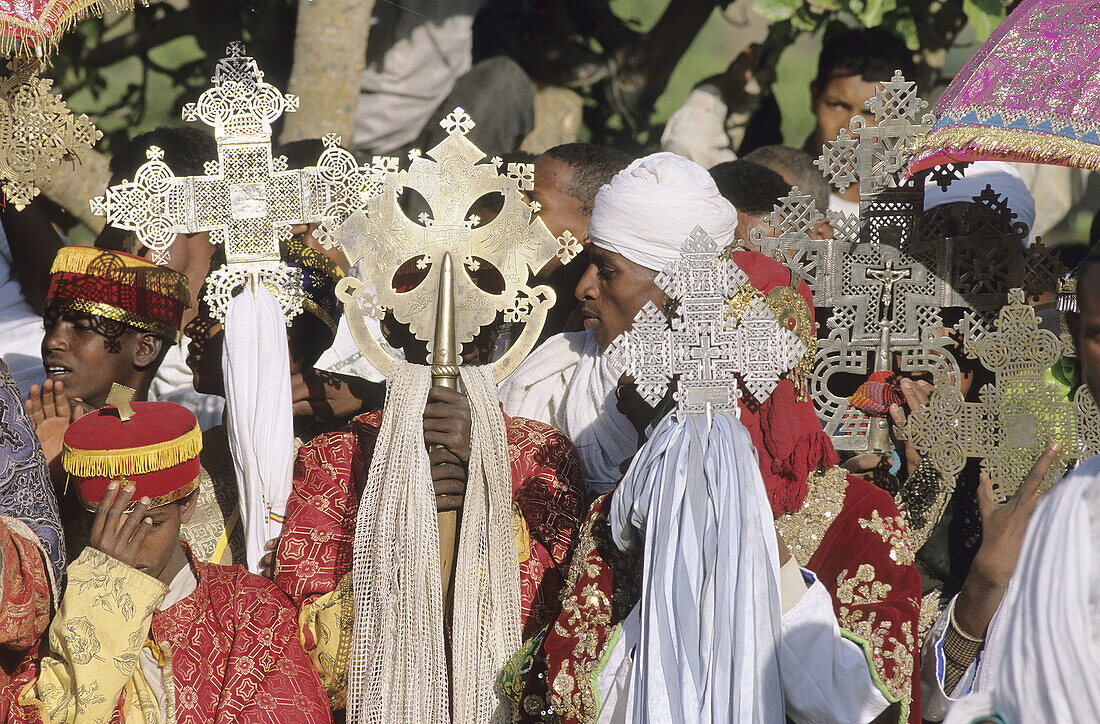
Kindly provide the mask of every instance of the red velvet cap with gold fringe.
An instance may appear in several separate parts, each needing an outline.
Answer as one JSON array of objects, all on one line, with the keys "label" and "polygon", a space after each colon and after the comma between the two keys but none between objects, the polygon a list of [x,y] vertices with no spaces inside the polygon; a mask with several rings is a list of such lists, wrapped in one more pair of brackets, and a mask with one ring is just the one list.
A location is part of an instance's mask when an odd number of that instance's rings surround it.
[{"label": "red velvet cap with gold fringe", "polygon": [[201,429],[193,413],[179,404],[163,401],[130,402],[134,414],[127,420],[122,420],[117,407],[107,406],[86,415],[70,425],[63,439],[62,466],[76,484],[79,497],[88,510],[95,511],[110,482],[135,485],[132,506],[144,495],[151,499],[152,508],[182,499],[198,488],[200,469],[199,453],[202,447]]}]

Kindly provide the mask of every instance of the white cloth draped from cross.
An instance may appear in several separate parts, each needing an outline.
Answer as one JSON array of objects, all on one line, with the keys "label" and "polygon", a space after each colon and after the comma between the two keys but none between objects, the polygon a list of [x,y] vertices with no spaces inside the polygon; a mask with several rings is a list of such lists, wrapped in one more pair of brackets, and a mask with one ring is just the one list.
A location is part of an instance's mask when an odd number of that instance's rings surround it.
[{"label": "white cloth draped from cross", "polygon": [[548,339],[528,356],[512,375],[502,382],[499,389],[500,399],[509,415],[537,420],[551,425],[564,433],[572,440],[580,458],[589,495],[594,496],[611,491],[622,477],[620,466],[638,450],[638,434],[627,418],[616,409],[615,391],[620,373],[612,368],[590,331],[557,334]]},{"label": "white cloth draped from cross", "polygon": [[1056,722],[1060,724],[1090,724],[1100,719],[1100,456],[1094,456],[1061,482],[1036,508],[1024,541],[1017,567],[988,634],[971,696],[963,698],[952,707],[945,721],[951,724],[977,722],[996,713],[1008,724],[1028,724],[1032,722]]},{"label": "white cloth draped from cross", "polygon": [[449,681],[443,636],[443,609],[436,510],[422,420],[430,382],[429,368],[395,360],[390,367],[384,413],[356,521],[352,576],[356,612],[348,677],[348,722],[378,724],[445,724],[452,721],[478,723],[511,721],[511,708],[493,687],[500,669],[521,644],[518,563],[511,523],[511,474],[504,421],[495,392],[491,367],[460,367],[472,411],[471,451],[456,565],[452,675]]},{"label": "white cloth draped from cross", "polygon": [[292,472],[295,449],[294,442],[289,356],[285,318],[276,299],[266,287],[260,285],[255,295],[248,287],[230,301],[226,316],[222,364],[226,394],[226,423],[236,476],[246,545],[247,567],[251,572],[259,572],[259,559],[264,555],[266,542],[281,533],[286,505],[292,486]]},{"label": "white cloth draped from cross", "polygon": [[717,413],[709,430],[706,416],[673,413],[664,418],[641,449],[612,498],[610,521],[614,541],[621,550],[644,546],[643,580],[638,645],[634,654],[628,708],[630,722],[785,722],[784,707],[777,653],[780,637],[780,614],[777,547],[770,507],[748,432],[732,412]]}]

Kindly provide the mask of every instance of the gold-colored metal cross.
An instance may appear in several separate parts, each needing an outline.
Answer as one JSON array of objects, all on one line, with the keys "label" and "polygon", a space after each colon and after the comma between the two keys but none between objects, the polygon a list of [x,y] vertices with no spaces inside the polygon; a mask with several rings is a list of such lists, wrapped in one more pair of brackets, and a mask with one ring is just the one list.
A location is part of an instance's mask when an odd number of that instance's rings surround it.
[{"label": "gold-colored metal cross", "polygon": [[131,403],[136,390],[114,382],[106,400],[107,405],[112,405],[118,410],[119,416],[122,421],[126,421],[132,418],[134,414]]}]

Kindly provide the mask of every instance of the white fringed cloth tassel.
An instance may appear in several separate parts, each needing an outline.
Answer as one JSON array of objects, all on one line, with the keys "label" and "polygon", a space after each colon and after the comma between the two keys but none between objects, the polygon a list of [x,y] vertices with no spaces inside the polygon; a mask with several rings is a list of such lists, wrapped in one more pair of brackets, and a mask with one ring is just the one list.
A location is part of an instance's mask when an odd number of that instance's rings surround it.
[{"label": "white fringed cloth tassel", "polygon": [[750,435],[732,412],[719,412],[708,429],[706,415],[673,413],[666,415],[637,454],[611,500],[610,525],[614,541],[621,550],[643,546],[644,554],[639,641],[634,656],[627,707],[631,724],[781,724],[786,720],[777,654],[780,637],[780,613],[777,546],[773,519]]},{"label": "white fringed cloth tassel", "polygon": [[448,681],[443,625],[444,621],[435,499],[423,431],[423,412],[431,382],[429,368],[395,360],[390,367],[383,419],[359,507],[353,556],[353,585],[356,615],[348,680],[347,719],[354,724],[444,724],[454,722],[503,723],[512,720],[511,708],[495,691],[495,680],[504,663],[521,645],[518,561],[511,524],[512,484],[504,423],[490,367],[460,368],[469,399],[472,418],[471,451],[456,565],[452,681]]},{"label": "white fringed cloth tassel", "polygon": [[226,418],[228,439],[235,469],[246,547],[247,569],[257,574],[267,541],[281,535],[287,501],[293,485],[294,441],[291,382],[286,322],[278,302],[266,287],[260,285],[255,294],[247,288],[231,300],[226,314],[222,366],[226,397]]}]

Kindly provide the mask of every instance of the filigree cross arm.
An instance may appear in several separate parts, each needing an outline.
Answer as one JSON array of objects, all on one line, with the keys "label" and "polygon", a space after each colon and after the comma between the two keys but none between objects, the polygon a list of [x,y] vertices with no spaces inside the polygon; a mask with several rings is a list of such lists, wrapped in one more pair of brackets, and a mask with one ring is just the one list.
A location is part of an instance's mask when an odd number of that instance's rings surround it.
[{"label": "filigree cross arm", "polygon": [[640,395],[654,407],[666,396],[670,383],[675,379],[678,410],[687,413],[738,409],[742,386],[760,403],[768,399],[782,375],[794,367],[808,349],[795,333],[778,324],[774,313],[762,299],[752,299],[737,319],[731,315],[729,302],[749,280],[745,274],[733,261],[723,256],[715,241],[698,226],[682,247],[680,259],[669,264],[655,282],[674,301],[675,312],[670,320],[654,302],[648,302],[635,318],[632,328],[613,341],[606,352],[611,364],[633,376]]},{"label": "filigree cross arm", "polygon": [[78,161],[103,135],[84,114],[75,117],[59,94],[51,92],[53,80],[38,76],[40,61],[28,59],[17,59],[9,62],[10,75],[0,80],[0,179],[5,200],[20,211],[39,194],[38,182],[50,179],[63,160]]}]

